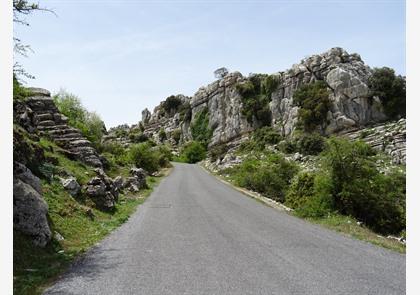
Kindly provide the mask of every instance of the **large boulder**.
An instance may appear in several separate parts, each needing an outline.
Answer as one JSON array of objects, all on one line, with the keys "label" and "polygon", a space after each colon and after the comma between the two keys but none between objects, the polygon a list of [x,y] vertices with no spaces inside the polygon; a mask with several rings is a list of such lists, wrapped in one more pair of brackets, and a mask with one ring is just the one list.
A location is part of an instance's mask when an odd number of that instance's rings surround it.
[{"label": "large boulder", "polygon": [[32,237],[33,243],[37,246],[43,247],[50,241],[52,234],[47,219],[48,209],[48,205],[37,190],[29,184],[16,177],[15,176],[13,183],[13,218],[14,228]]}]

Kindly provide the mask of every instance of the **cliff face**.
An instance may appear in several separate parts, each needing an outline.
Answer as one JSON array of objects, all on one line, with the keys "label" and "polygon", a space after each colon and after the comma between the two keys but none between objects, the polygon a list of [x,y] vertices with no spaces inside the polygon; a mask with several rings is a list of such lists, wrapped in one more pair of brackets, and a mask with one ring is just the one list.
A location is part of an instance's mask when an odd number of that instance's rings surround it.
[{"label": "cliff face", "polygon": [[[371,74],[371,70],[362,60],[358,54],[349,54],[341,48],[333,48],[326,52],[303,59],[300,63],[293,65],[291,69],[270,75],[277,83],[269,98],[269,105],[271,126],[287,137],[295,130],[297,122],[298,107],[293,105],[293,93],[301,86],[319,80],[325,81],[330,89],[330,100],[332,104],[328,113],[328,123],[324,131],[327,135],[354,127],[358,128],[386,120],[381,104],[378,99],[372,98],[367,82]],[[184,104],[189,102],[191,109],[191,118],[184,118],[180,111],[170,112],[165,111],[162,103],[156,107],[152,115],[148,110],[143,111],[143,123],[145,127],[145,133],[159,140],[158,132],[163,129],[169,139],[176,128],[182,131],[181,142],[191,138],[190,125],[201,110],[208,109],[209,125],[213,130],[210,146],[232,141],[258,127],[258,122],[247,120],[243,114],[243,99],[236,85],[249,81],[251,77],[244,77],[238,72],[233,72],[197,91],[192,98],[181,96]]]}]

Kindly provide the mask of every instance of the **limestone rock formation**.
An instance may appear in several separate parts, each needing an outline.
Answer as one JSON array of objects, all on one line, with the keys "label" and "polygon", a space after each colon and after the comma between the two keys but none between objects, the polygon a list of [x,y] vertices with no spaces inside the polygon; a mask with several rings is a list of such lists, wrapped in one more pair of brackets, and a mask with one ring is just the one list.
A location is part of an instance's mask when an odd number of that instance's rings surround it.
[{"label": "limestone rock formation", "polygon": [[29,132],[33,132],[37,130],[42,134],[50,137],[61,147],[76,159],[80,160],[89,165],[96,167],[102,167],[102,163],[96,151],[92,146],[91,142],[84,137],[78,129],[71,127],[67,124],[68,119],[64,115],[60,113],[50,95],[49,91],[39,88],[27,88],[33,94],[24,101],[18,101],[14,102],[14,116],[20,125],[24,127]]},{"label": "limestone rock formation", "polygon": [[[294,65],[288,70],[271,75],[277,84],[270,97],[269,107],[271,114],[271,125],[285,136],[292,134],[295,129],[298,118],[298,107],[293,105],[293,93],[301,86],[319,80],[325,81],[331,90],[330,99],[332,106],[328,114],[329,123],[325,130],[326,135],[349,129],[360,128],[386,120],[380,101],[372,95],[367,83],[372,72],[371,68],[364,63],[358,54],[349,54],[341,48],[333,48],[326,52],[305,58],[299,63]],[[145,127],[145,132],[151,137],[158,140],[162,128],[167,135],[177,129],[182,131],[181,141],[191,139],[190,124],[201,110],[207,107],[209,115],[209,124],[213,131],[210,146],[233,141],[258,127],[258,124],[248,122],[242,113],[243,109],[242,97],[236,86],[247,81],[253,76],[244,77],[238,71],[226,75],[220,79],[198,90],[191,99],[182,95],[183,103],[189,103],[191,110],[191,116],[185,120],[181,115],[181,111],[170,114],[164,110],[164,102],[157,106]]]},{"label": "limestone rock formation", "polygon": [[114,184],[114,181],[110,177],[109,178],[101,168],[96,169],[97,176],[92,178],[85,187],[86,195],[91,198],[100,209],[111,211],[115,208],[116,203],[118,200],[119,193],[118,190]]},{"label": "limestone rock formation", "polygon": [[46,245],[51,238],[52,234],[49,226],[47,217],[48,211],[48,206],[42,196],[41,184],[39,178],[32,174],[30,170],[26,168],[23,164],[15,162],[14,167],[13,192],[13,220],[14,228],[31,237],[35,245],[42,247]]},{"label": "limestone rock formation", "polygon": [[145,170],[141,168],[131,168],[130,172],[132,176],[125,179],[123,183],[123,187],[129,191],[132,192],[138,192],[140,189],[147,188],[146,178],[147,174]]}]

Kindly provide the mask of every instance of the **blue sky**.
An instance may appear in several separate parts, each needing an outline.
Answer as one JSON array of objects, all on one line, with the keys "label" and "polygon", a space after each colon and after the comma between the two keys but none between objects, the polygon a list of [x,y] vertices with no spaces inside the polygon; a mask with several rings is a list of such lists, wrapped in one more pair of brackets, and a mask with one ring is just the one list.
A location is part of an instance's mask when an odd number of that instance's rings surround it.
[{"label": "blue sky", "polygon": [[99,114],[108,128],[123,123],[136,124],[141,118],[141,112],[146,106],[151,110],[161,101],[173,94],[193,95],[199,87],[214,81],[213,71],[223,65],[232,71],[239,71],[246,75],[251,72],[271,73],[284,70],[308,55],[324,52],[332,47],[341,46],[350,53],[358,52],[369,66],[388,66],[394,68],[397,73],[405,75],[405,2],[400,0],[362,1],[311,1],[307,0],[281,1],[129,1],[72,0],[48,1],[39,0],[41,6],[53,9],[57,15],[46,13],[38,13],[28,17],[31,27],[15,26],[15,35],[31,46],[34,52],[27,58],[18,58],[27,71],[35,76],[35,80],[28,81],[28,85],[42,87],[56,93],[61,87],[79,96],[86,108]]}]

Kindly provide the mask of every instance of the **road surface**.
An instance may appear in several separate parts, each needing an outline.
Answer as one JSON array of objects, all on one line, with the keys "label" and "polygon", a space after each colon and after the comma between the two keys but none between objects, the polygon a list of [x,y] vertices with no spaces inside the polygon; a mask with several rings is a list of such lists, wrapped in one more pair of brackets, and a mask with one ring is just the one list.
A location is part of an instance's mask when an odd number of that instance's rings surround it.
[{"label": "road surface", "polygon": [[364,242],[355,240],[294,217],[253,200],[219,181],[197,165],[175,164],[174,171],[159,185],[148,199],[127,222],[111,234],[73,266],[55,285],[46,290],[45,294],[143,294],[147,295],[158,294],[317,294],[323,295],[332,294],[405,294],[405,255],[392,252]]}]

